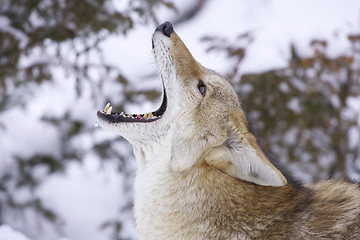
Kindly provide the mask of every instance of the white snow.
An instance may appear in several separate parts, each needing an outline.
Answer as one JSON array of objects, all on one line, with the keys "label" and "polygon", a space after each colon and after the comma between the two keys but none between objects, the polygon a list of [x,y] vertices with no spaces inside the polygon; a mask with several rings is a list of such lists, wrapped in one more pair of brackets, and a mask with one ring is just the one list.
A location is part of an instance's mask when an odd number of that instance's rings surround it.
[{"label": "white snow", "polygon": [[[290,44],[294,44],[298,48],[300,55],[308,55],[312,53],[310,42],[314,39],[329,40],[327,53],[332,56],[349,51],[349,45],[346,34],[359,32],[360,24],[360,2],[356,0],[343,1],[339,0],[324,1],[316,0],[290,1],[271,0],[235,1],[237,0],[217,1],[212,0],[207,3],[202,11],[192,20],[174,27],[177,32],[199,62],[205,66],[223,73],[228,69],[228,61],[219,58],[219,53],[204,54],[207,45],[199,40],[204,36],[224,36],[232,39],[242,33],[249,32],[253,36],[254,40],[247,49],[246,56],[242,65],[242,73],[266,71],[273,68],[284,67],[288,62],[290,55]],[[153,26],[140,28],[134,32],[130,32],[126,39],[112,38],[103,45],[106,52],[106,59],[120,66],[127,66],[124,73],[133,78],[139,77],[139,73],[151,71],[153,67],[149,63],[153,62],[150,52],[151,37],[153,30]],[[170,14],[164,14],[160,21],[166,21]]]},{"label": "white snow", "polygon": [[[65,237],[76,240],[81,239],[94,240],[103,239],[108,235],[110,235],[108,231],[100,231],[100,227],[105,221],[115,218],[119,213],[120,208],[126,200],[121,197],[123,194],[120,187],[120,182],[123,181],[116,169],[116,165],[110,162],[100,165],[99,160],[93,157],[89,157],[82,164],[74,162],[70,163],[65,174],[57,174],[50,177],[42,186],[38,191],[38,195],[46,201],[48,207],[54,208],[61,218],[65,220],[64,227]],[[45,240],[47,238],[40,238]]]},{"label": "white snow", "polygon": [[5,32],[11,33],[12,35],[16,37],[17,40],[19,40],[19,44],[20,48],[22,48],[26,45],[29,40],[26,34],[19,30],[11,26],[10,21],[8,18],[3,15],[1,15],[0,18],[0,31]]},{"label": "white snow", "polygon": [[23,234],[15,230],[9,226],[7,225],[0,225],[0,239],[3,240],[32,240],[28,238]]},{"label": "white snow", "polygon": [[55,127],[49,124],[45,124],[39,121],[38,116],[34,115],[26,110],[15,108],[7,111],[1,114],[0,119],[2,122],[6,123],[6,128],[0,128],[0,175],[5,171],[9,171],[9,167],[13,164],[11,155],[25,158],[34,154],[34,153],[54,155],[58,154],[58,150],[57,148],[60,144],[58,140],[58,133],[55,128]]}]

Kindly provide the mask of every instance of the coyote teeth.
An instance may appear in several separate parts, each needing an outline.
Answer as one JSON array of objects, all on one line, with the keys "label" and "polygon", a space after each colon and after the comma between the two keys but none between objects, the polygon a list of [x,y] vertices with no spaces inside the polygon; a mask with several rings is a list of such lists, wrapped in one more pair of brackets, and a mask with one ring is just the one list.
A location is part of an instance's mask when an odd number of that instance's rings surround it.
[{"label": "coyote teeth", "polygon": [[106,110],[106,114],[110,115],[112,111],[112,106],[111,106]]},{"label": "coyote teeth", "polygon": [[143,117],[145,119],[149,119],[153,118],[153,116],[152,112],[148,112],[150,113],[146,113]]},{"label": "coyote teeth", "polygon": [[108,113],[107,112],[110,107],[110,103],[107,103],[104,109],[104,112]]},{"label": "coyote teeth", "polygon": [[[150,119],[154,119],[158,117],[156,116],[154,116],[152,112],[150,112],[143,114],[126,114],[123,112],[119,113],[114,113],[115,115],[119,115],[125,118],[137,119],[141,120],[142,119],[148,120]],[[112,111],[113,107],[109,104],[111,103],[107,103],[103,111],[103,113],[108,114],[106,115],[111,115],[112,113]]]}]

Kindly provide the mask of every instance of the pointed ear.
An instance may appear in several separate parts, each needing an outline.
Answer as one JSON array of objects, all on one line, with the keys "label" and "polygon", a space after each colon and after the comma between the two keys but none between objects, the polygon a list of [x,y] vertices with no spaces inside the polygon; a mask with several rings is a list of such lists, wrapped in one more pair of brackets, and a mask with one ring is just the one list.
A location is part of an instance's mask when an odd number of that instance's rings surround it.
[{"label": "pointed ear", "polygon": [[[247,130],[247,124],[241,124],[230,124],[232,125],[228,130],[228,135],[226,140],[222,145],[212,148],[208,153],[205,158],[207,162],[220,170],[233,177],[260,185],[269,186],[282,186],[287,184],[287,180],[283,175],[270,161],[263,152],[257,143],[255,136]],[[243,119],[240,121],[247,121]]]}]

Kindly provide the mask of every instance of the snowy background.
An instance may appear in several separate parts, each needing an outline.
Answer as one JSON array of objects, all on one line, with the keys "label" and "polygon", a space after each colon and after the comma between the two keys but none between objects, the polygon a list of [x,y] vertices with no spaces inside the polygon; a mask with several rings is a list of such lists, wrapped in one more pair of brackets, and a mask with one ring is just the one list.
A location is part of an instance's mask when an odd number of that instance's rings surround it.
[{"label": "snowy background", "polygon": [[[229,70],[227,66],[231,65],[224,55],[214,52],[206,53],[207,45],[200,39],[205,36],[223,36],[233,40],[240,33],[251,32],[253,40],[247,47],[247,53],[241,65],[241,74],[254,73],[287,66],[290,57],[289,46],[294,43],[302,57],[311,54],[309,43],[313,39],[324,39],[328,40],[327,55],[334,56],[352,51],[346,37],[351,34],[360,32],[360,0],[304,0],[300,1],[290,0],[254,0],[250,1],[228,0],[222,1],[210,0],[198,14],[191,20],[175,26],[176,31],[195,57],[202,65],[224,74]],[[101,162],[97,156],[88,153],[82,162],[70,162],[62,173],[46,175],[47,169],[36,169],[38,178],[44,180],[34,193],[29,193],[26,189],[17,191],[16,197],[19,202],[30,194],[34,194],[43,200],[46,206],[54,210],[61,218],[61,229],[54,230],[49,224],[39,223],[30,211],[15,215],[9,214],[0,228],[0,240],[78,240],[82,239],[93,240],[109,240],[110,232],[99,227],[108,219],[120,219],[126,223],[122,227],[121,237],[135,239],[135,234],[131,211],[118,211],[127,205],[131,192],[119,187],[123,181],[132,182],[133,175],[121,175],[117,169],[117,164],[113,161]],[[43,84],[37,94],[28,98],[26,109],[16,108],[5,109],[0,115],[0,123],[6,123],[6,130],[0,127],[0,175],[12,170],[12,155],[29,156],[35,152],[57,154],[55,146],[59,145],[57,132],[52,125],[44,125],[40,119],[45,112],[48,117],[62,115],[66,109],[73,109],[72,116],[86,122],[91,128],[96,122],[96,111],[103,108],[108,99],[97,99],[97,107],[88,100],[93,97],[89,91],[77,97],[74,86],[75,80],[58,68],[53,68],[57,76],[53,83]],[[151,36],[156,26],[153,23],[135,28],[124,37],[111,36],[100,45],[104,55],[104,62],[121,67],[123,75],[130,79],[138,89],[151,88],[161,91],[161,81],[157,78],[146,76],[153,76],[156,70],[151,50]],[[105,139],[116,139],[98,128],[93,127],[92,137],[88,138],[84,135],[70,143],[75,147],[90,148],[93,142],[100,142]],[[126,104],[125,112],[146,112],[156,109],[160,100],[145,102],[138,104]],[[104,87],[111,101],[121,101],[119,94],[121,86]],[[120,149],[134,163],[126,168],[131,171],[135,171],[135,162],[128,144],[119,142]],[[160,22],[173,19],[175,13],[163,7],[158,14]],[[174,2],[180,12],[188,7],[191,0]],[[7,25],[6,19],[0,17],[0,28]],[[359,102],[354,102],[354,108],[360,108]],[[122,8],[122,3],[115,3],[115,7]]]}]

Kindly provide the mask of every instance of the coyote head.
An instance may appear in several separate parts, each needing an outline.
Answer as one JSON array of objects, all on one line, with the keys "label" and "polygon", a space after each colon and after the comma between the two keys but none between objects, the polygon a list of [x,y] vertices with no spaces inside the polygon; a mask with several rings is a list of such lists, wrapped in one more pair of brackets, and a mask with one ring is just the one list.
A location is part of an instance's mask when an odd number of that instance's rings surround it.
[{"label": "coyote head", "polygon": [[159,69],[163,84],[163,100],[159,109],[153,112],[141,114],[112,113],[112,107],[108,104],[103,111],[97,113],[100,126],[107,130],[120,134],[133,145],[135,155],[140,169],[155,166],[163,171],[174,172],[185,172],[192,168],[207,164],[235,178],[262,185],[281,186],[286,184],[287,180],[278,169],[274,167],[258,145],[255,137],[249,130],[247,121],[234,90],[227,80],[214,72],[201,66],[193,57],[185,45],[174,31],[171,23],[165,22],[156,29],[152,38],[152,44],[154,56]]}]

